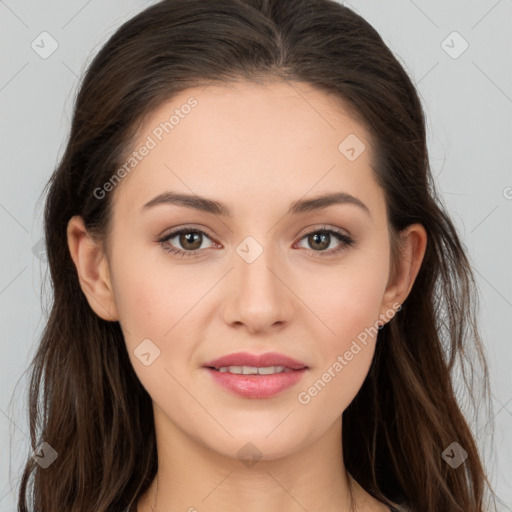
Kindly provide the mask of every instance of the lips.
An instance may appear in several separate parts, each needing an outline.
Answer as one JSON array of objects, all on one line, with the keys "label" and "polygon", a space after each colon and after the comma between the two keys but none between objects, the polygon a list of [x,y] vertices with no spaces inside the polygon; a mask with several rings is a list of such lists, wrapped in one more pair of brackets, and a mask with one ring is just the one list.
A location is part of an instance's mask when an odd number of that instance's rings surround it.
[{"label": "lips", "polygon": [[269,375],[248,375],[234,374],[227,372],[223,373],[217,370],[210,368],[204,368],[214,383],[218,384],[230,393],[244,398],[253,399],[263,399],[272,398],[282,393],[286,390],[298,384],[308,370],[304,368],[297,370],[288,369],[287,372],[277,373]]},{"label": "lips", "polygon": [[279,353],[274,352],[270,352],[262,354],[253,354],[245,352],[236,352],[211,361],[206,362],[203,366],[209,368],[218,369],[222,367],[237,366],[263,367],[280,366],[293,370],[299,370],[308,367],[304,363]]}]

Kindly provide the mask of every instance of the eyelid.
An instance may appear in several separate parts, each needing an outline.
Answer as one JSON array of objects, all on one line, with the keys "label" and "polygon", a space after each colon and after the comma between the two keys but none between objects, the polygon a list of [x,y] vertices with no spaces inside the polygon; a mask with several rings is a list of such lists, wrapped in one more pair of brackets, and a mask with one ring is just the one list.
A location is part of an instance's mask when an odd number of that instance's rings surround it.
[{"label": "eyelid", "polygon": [[[310,234],[320,231],[333,231],[339,234],[353,239],[354,238],[348,230],[329,225],[312,225],[302,229],[294,238],[300,237],[301,239]],[[155,241],[160,241],[164,238],[167,238],[171,235],[175,235],[187,230],[192,231],[196,231],[205,235],[212,239],[215,237],[209,233],[207,228],[200,225],[184,225],[183,227],[179,227],[164,230],[161,234],[155,237]],[[301,231],[304,231],[301,235]]]},{"label": "eyelid", "polygon": [[331,231],[339,234],[349,238],[353,238],[350,232],[345,229],[340,228],[332,225],[322,224],[318,225],[317,223],[312,225],[308,226],[302,230],[297,234],[295,238],[299,237],[301,240],[304,236],[321,231]]},{"label": "eyelid", "polygon": [[213,235],[210,234],[207,228],[201,225],[185,224],[185,225],[172,228],[167,228],[160,234],[155,237],[156,240],[160,239],[165,238],[172,234],[176,234],[182,231],[188,230],[189,231],[195,231],[203,233],[207,235],[208,237],[213,238]]},{"label": "eyelid", "polygon": [[[215,241],[213,236],[208,233],[205,228],[198,228],[193,226],[185,225],[187,226],[174,228],[169,231],[165,234],[156,237],[156,242],[163,243],[183,233],[192,232],[199,233],[205,236],[212,241],[215,245],[221,245],[220,243]],[[208,249],[201,249],[203,250],[189,251],[185,251],[192,254],[202,252]]]}]

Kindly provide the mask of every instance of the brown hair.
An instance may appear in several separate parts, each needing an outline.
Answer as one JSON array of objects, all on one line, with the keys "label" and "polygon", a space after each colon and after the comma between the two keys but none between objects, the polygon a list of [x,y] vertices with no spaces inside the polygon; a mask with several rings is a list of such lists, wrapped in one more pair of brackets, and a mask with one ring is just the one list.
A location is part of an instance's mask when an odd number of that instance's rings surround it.
[{"label": "brown hair", "polygon": [[[476,323],[476,286],[465,251],[436,191],[429,166],[423,108],[410,78],[374,29],[351,9],[329,0],[164,0],[144,10],[121,26],[99,52],[87,70],[76,99],[69,140],[61,160],[50,180],[45,210],[45,235],[54,302],[31,368],[29,407],[32,449],[45,440],[59,453],[58,459],[44,470],[28,457],[19,492],[18,512],[29,511],[28,499],[37,512],[123,511],[147,490],[157,471],[157,456],[151,400],[131,366],[119,323],[102,320],[92,311],[80,287],[67,244],[66,229],[71,216],[81,215],[89,231],[100,239],[108,233],[113,195],[100,200],[92,192],[107,182],[122,163],[145,116],[186,88],[245,80],[278,79],[305,82],[341,100],[366,127],[372,139],[373,169],[386,199],[391,238],[412,223],[421,222],[428,234],[426,253],[414,285],[399,314],[379,331],[375,356],[363,387],[343,414],[343,450],[346,468],[364,489],[389,506],[400,501],[414,510],[429,512],[483,512],[487,484],[490,488],[474,437],[459,406],[452,378],[456,368],[462,369],[463,381],[476,408],[474,380],[479,379],[490,406],[487,366]],[[455,440],[469,455],[460,467],[452,468],[440,455]],[[475,377],[478,362],[481,374]]]}]

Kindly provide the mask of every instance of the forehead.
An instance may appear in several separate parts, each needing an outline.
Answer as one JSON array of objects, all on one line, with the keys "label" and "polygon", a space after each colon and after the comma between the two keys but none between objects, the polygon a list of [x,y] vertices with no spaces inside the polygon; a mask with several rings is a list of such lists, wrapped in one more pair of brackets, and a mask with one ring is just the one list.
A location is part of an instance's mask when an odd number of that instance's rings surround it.
[{"label": "forehead", "polygon": [[[138,132],[137,140],[131,149],[140,153],[135,164],[115,191],[127,205],[138,206],[165,188],[210,197],[224,196],[234,198],[257,196],[268,201],[281,200],[288,190],[294,198],[302,197],[310,189],[320,192],[343,185],[352,189],[371,178],[370,155],[370,142],[366,130],[352,117],[339,99],[308,84],[293,82],[278,82],[263,84],[242,82],[186,89],[147,115]],[[344,153],[349,145],[359,153],[355,159]]]}]

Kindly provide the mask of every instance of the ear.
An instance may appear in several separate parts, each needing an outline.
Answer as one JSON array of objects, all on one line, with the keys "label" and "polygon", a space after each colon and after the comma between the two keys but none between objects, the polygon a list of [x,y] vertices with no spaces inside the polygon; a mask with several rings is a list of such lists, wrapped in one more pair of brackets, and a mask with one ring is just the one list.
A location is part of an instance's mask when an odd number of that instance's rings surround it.
[{"label": "ear", "polygon": [[384,318],[386,321],[390,320],[389,315],[390,311],[399,309],[397,306],[402,304],[409,294],[421,266],[425,253],[427,241],[427,236],[425,228],[420,223],[410,225],[398,234],[401,240],[398,251],[398,260],[394,275],[390,275],[383,298],[380,318]]},{"label": "ear", "polygon": [[94,241],[89,235],[85,227],[83,220],[80,216],[74,216],[69,220],[67,228],[67,238],[69,250],[77,271],[81,288],[94,312],[101,318],[108,321],[118,321],[118,315],[111,283],[107,258],[98,242]]}]

